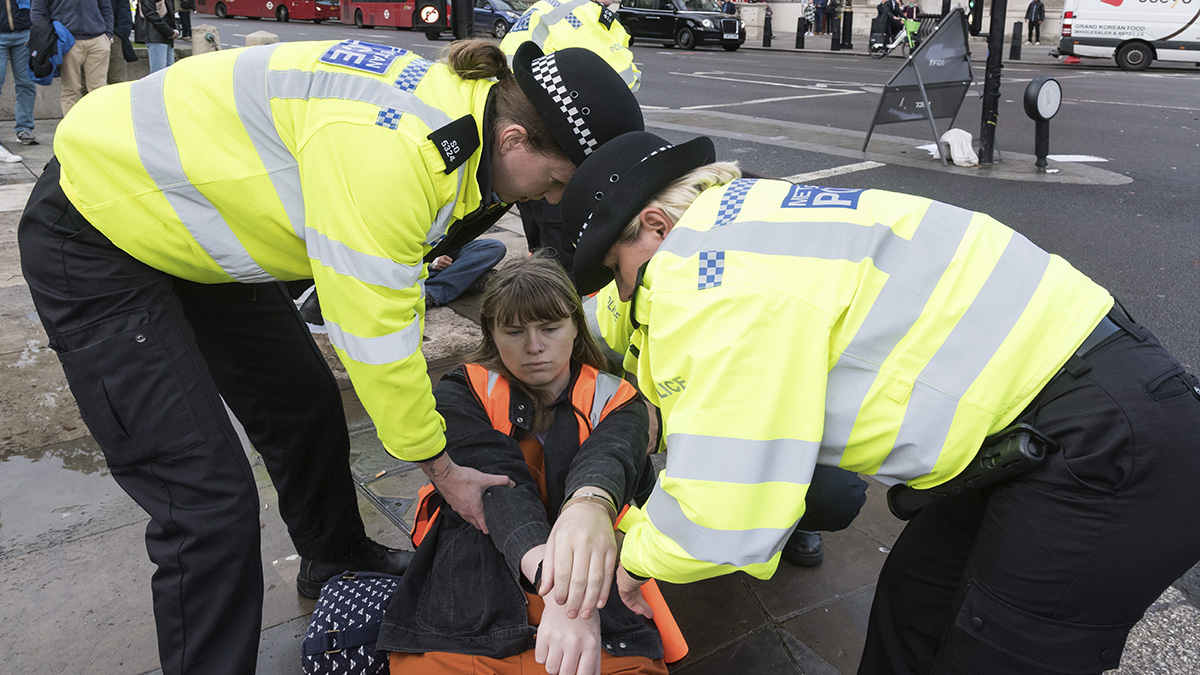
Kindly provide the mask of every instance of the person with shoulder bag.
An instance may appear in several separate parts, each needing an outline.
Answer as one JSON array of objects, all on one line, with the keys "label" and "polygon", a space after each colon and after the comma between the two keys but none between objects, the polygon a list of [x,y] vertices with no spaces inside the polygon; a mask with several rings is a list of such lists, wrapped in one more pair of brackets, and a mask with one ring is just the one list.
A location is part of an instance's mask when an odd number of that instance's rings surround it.
[{"label": "person with shoulder bag", "polygon": [[134,39],[147,45],[150,72],[161,70],[174,63],[174,39],[180,36],[180,32],[176,29],[174,16],[175,12],[173,0],[138,0],[137,16],[134,22]]}]

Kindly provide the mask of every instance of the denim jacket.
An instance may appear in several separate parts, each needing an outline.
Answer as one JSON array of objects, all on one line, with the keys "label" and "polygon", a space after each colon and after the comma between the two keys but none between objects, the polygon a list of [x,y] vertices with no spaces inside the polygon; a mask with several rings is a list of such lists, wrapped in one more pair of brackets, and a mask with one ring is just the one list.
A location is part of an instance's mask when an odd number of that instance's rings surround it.
[{"label": "denim jacket", "polygon": [[[647,410],[640,397],[605,417],[580,447],[576,417],[568,394],[553,405],[553,421],[543,443],[549,506],[544,506],[518,443],[528,433],[530,401],[516,386],[511,389],[509,417],[513,424],[512,438],[494,429],[460,368],[444,377],[434,390],[438,411],[446,420],[447,450],[456,463],[490,473],[509,475],[516,487],[491,487],[483,496],[490,536],[478,531],[450,509],[444,507],[420,546],[385,614],[377,644],[379,650],[415,653],[437,651],[505,658],[534,648],[536,628],[528,624],[525,595],[520,584],[520,560],[530,549],[545,542],[564,497],[587,484],[603,488],[623,502],[632,498],[644,460],[648,430]],[[602,644],[611,655],[662,658],[662,643],[652,623],[628,610],[619,598],[614,583],[605,607],[600,612]],[[575,365],[568,393],[579,376]]]}]

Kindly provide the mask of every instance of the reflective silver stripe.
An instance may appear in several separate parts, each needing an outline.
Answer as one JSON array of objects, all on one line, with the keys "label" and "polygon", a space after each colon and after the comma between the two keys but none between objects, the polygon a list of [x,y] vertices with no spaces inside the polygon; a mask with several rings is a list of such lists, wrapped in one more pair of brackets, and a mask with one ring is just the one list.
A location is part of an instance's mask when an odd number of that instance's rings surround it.
[{"label": "reflective silver stripe", "polygon": [[407,326],[399,331],[378,337],[361,337],[345,331],[338,325],[327,318],[325,324],[330,339],[333,344],[344,351],[355,361],[369,365],[384,365],[406,359],[417,351],[421,343],[421,330],[419,318],[415,317],[413,321]]},{"label": "reflective silver stripe", "polygon": [[583,300],[583,309],[589,331],[599,346],[606,359],[612,367],[617,368],[621,367],[623,363],[623,357],[612,348],[605,339],[599,326],[597,313],[599,309],[597,297],[594,295]]},{"label": "reflective silver stripe", "polygon": [[305,210],[298,163],[279,135],[275,125],[268,98],[264,97],[266,75],[272,53],[281,43],[242,50],[235,61],[233,76],[233,90],[237,113],[267,173],[297,236],[303,239],[305,232]]},{"label": "reflective silver stripe", "polygon": [[790,439],[776,439],[760,441],[733,438],[675,433],[667,437],[667,475],[674,479],[698,480],[742,484],[756,484],[770,482],[785,482],[808,486],[811,481],[819,450],[819,442]]},{"label": "reflective silver stripe", "polygon": [[593,0],[570,0],[547,12],[541,14],[540,20],[531,30],[531,38],[540,48],[545,44],[545,40],[549,37],[549,26],[565,20],[578,8],[586,5]]},{"label": "reflective silver stripe", "polygon": [[592,406],[589,417],[593,429],[599,424],[603,410],[619,390],[622,380],[608,373],[598,372]]},{"label": "reflective silver stripe", "polygon": [[[821,458],[822,463],[839,464],[866,397],[878,377],[878,366],[884,362],[919,318],[965,235],[973,213],[934,201],[926,212],[911,241],[892,236],[874,255],[874,266],[889,276],[860,327],[831,370],[827,386],[825,424]],[[926,445],[924,450],[936,457],[942,447]]]},{"label": "reflective silver stripe", "polygon": [[[296,70],[271,70],[266,73],[266,86],[267,98],[290,99],[316,99],[327,98],[351,100],[392,108],[402,113],[415,115],[432,131],[441,128],[452,121],[445,112],[426,103],[412,93],[404,91],[389,84],[375,79],[346,73],[323,71],[312,72]],[[449,226],[458,197],[462,192],[466,162],[457,169],[457,186],[454,199],[439,209],[427,233],[426,243],[431,246],[441,239]]]},{"label": "reflective silver stripe", "polygon": [[213,204],[192,185],[185,174],[169,122],[163,92],[165,69],[135,81],[130,88],[133,129],[139,157],[145,169],[192,237],[226,274],[240,282],[262,282],[275,280],[250,255]]},{"label": "reflective silver stripe", "polygon": [[1036,291],[1050,262],[1050,256],[1015,231],[1005,250],[972,304],[944,342],[923,369],[913,390],[894,448],[878,470],[880,474],[906,480],[927,474],[934,469],[939,454],[929,450],[944,447],[957,407],[957,402],[980,375],[1018,322]]},{"label": "reflective silver stripe", "polygon": [[487,389],[487,395],[490,399],[491,394],[492,396],[493,389],[499,378],[499,374],[493,371],[488,370]]},{"label": "reflective silver stripe", "polygon": [[637,93],[640,88],[640,79],[633,65],[631,65],[618,73],[633,93]]},{"label": "reflective silver stripe", "polygon": [[406,289],[418,283],[424,264],[410,265],[397,262],[385,257],[362,253],[311,228],[306,228],[304,239],[309,257],[341,275],[353,277],[363,282],[398,290]]},{"label": "reflective silver stripe", "polygon": [[646,505],[645,510],[654,527],[680,546],[694,559],[715,564],[725,564],[742,567],[767,561],[780,550],[793,528],[759,528],[740,530],[718,530],[698,525],[687,518],[676,499],[656,485]]}]

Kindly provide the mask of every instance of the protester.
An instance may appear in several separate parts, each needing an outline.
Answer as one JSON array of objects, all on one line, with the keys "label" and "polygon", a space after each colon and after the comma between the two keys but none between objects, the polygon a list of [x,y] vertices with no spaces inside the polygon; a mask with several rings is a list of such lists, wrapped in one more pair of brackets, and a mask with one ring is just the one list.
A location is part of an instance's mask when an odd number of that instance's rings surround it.
[{"label": "protester", "polygon": [[35,145],[39,142],[33,132],[34,126],[33,110],[36,98],[36,86],[33,82],[29,70],[30,52],[28,46],[31,25],[29,7],[29,0],[6,0],[5,12],[0,13],[0,87],[2,87],[8,68],[12,70],[15,96],[14,129],[17,140],[24,145]]},{"label": "protester", "polygon": [[[460,465],[511,478],[514,485],[490,487],[484,499],[490,537],[452,512],[439,515],[419,545],[413,561],[387,611],[377,647],[391,653],[391,672],[412,674],[553,672],[560,674],[624,673],[665,675],[662,641],[652,624],[621,604],[609,574],[605,608],[590,618],[567,617],[561,605],[543,602],[536,592],[543,556],[551,555],[556,543],[570,545],[581,569],[600,569],[616,552],[613,524],[620,507],[633,499],[647,441],[647,409],[632,386],[602,371],[605,362],[586,327],[580,302],[565,271],[547,253],[507,263],[487,285],[480,307],[483,341],[464,366],[443,377],[434,391],[438,411],[446,421],[447,452]],[[547,541],[553,523],[562,523],[560,542]]]},{"label": "protester", "polygon": [[[315,598],[326,579],[347,569],[402,573],[409,557],[366,538],[348,462],[349,442],[338,386],[286,291],[277,282],[312,278],[323,297],[327,332],[388,452],[421,465],[449,504],[472,523],[485,528],[479,491],[509,480],[456,466],[442,451],[445,439],[421,353],[423,258],[438,241],[453,241],[519,199],[558,198],[578,162],[607,139],[642,124],[639,107],[622,80],[589,51],[566,49],[544,57],[533,44],[520,50],[511,73],[499,48],[485,40],[460,41],[436,64],[403,49],[350,41],[285,43],[193,56],[148,78],[104,88],[85,98],[57,127],[54,158],[35,187],[18,230],[24,272],[37,309],[82,413],[118,483],[151,515],[146,547],[157,568],[152,582],[163,672],[252,672],[256,661],[263,589],[256,481],[224,406],[232,410],[265,463],[279,496],[279,509],[300,558],[297,591]],[[574,94],[574,107],[557,103],[564,91]]]},{"label": "protester", "polygon": [[506,248],[503,242],[493,239],[477,239],[446,255],[440,256],[429,263],[429,276],[425,285],[426,308],[442,306],[448,304],[469,290],[482,291],[483,284],[490,275],[495,273],[493,268],[502,261],[506,253]]},{"label": "protester", "polygon": [[[922,490],[956,482],[964,491],[921,508],[894,545],[877,584],[860,673],[1097,673],[1117,667],[1129,630],[1166,587],[1200,559],[1199,454],[1200,382],[1089,278],[988,216],[909,195],[740,178],[735,163],[715,163],[712,142],[705,137],[674,146],[651,134],[634,133],[613,141],[582,165],[564,195],[566,227],[579,235],[573,279],[584,294],[615,279],[622,299],[629,300],[639,388],[661,408],[669,461],[644,509],[628,511],[616,580],[629,607],[643,609],[636,589],[646,576],[682,584],[739,570],[764,579],[773,575],[782,543],[804,512],[805,491],[815,464],[835,465]],[[979,452],[984,444],[1049,448],[1046,462],[1027,461],[1017,475],[992,484]],[[567,575],[554,577],[554,598],[572,610],[583,606],[591,585]],[[972,484],[956,477],[970,467]]]},{"label": "protester", "polygon": [[74,46],[62,56],[61,75],[61,108],[64,117],[84,94],[84,86],[89,93],[106,85],[110,50],[113,38],[114,18],[111,0],[31,0],[31,19],[33,23],[59,21],[74,38]]}]

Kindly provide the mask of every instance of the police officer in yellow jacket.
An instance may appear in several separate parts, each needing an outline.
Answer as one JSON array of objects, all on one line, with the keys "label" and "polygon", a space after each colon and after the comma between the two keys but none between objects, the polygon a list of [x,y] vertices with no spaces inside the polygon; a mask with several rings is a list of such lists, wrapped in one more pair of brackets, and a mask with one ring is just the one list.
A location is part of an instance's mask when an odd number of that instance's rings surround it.
[{"label": "police officer in yellow jacket", "polygon": [[[618,577],[630,606],[638,606],[637,577],[689,582],[740,570],[764,579],[774,574],[783,542],[801,514],[814,464],[833,465],[923,490],[951,483],[990,438],[1019,422],[1030,425],[1060,449],[1015,478],[933,501],[911,519],[879,576],[860,673],[1099,673],[1117,666],[1129,629],[1166,587],[1200,559],[1200,451],[1200,384],[1101,288],[1073,267],[987,216],[910,195],[743,179],[733,163],[715,163],[712,142],[702,137],[676,146],[638,131],[613,141],[582,165],[564,195],[566,226],[579,235],[573,274],[582,294],[616,280],[622,300],[630,300],[638,386],[662,411],[668,463],[644,509],[627,513]],[[582,596],[565,589],[555,597],[572,605]]]},{"label": "police officer in yellow jacket", "polygon": [[403,49],[351,41],[282,44],[201,55],[132,83],[110,86],[84,99],[58,127],[54,157],[33,191],[18,232],[24,269],[40,317],[65,370],[84,419],[103,450],[115,480],[151,515],[146,547],[157,566],[152,588],[164,673],[242,673],[254,671],[260,627],[262,582],[256,481],[221,401],[240,419],[278,489],[280,511],[301,559],[297,590],[315,598],[324,580],[346,569],[402,572],[407,558],[366,538],[348,465],[347,431],[337,385],[280,282],[312,278],[323,297],[328,334],[388,452],[422,464],[449,501],[477,526],[483,526],[481,503],[459,499],[462,487],[508,481],[455,466],[443,453],[444,437],[421,352],[425,259],[437,245],[454,247],[488,225],[514,200],[558,197],[580,161],[603,141],[642,125],[638,105],[620,77],[589,51],[568,49],[544,56],[531,44],[518,53],[511,72],[499,47],[482,40],[455,43],[445,64],[431,62]]},{"label": "police officer in yellow jacket", "polygon": [[[590,0],[540,0],[526,10],[502,41],[501,46],[511,61],[522,43],[533,42],[546,53],[569,47],[585,48],[602,57],[622,78],[631,91],[637,92],[641,83],[641,73],[633,62],[633,55],[629,47],[630,38],[612,11],[603,4]],[[517,204],[530,250],[552,249],[563,267],[570,271],[573,242],[568,240],[563,230],[560,206],[539,199]]]}]

